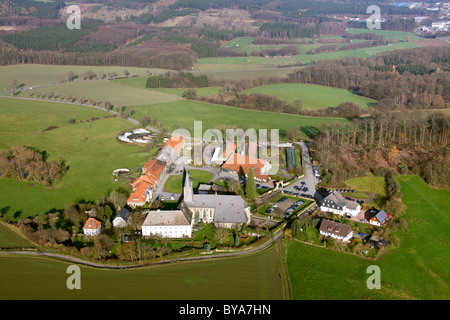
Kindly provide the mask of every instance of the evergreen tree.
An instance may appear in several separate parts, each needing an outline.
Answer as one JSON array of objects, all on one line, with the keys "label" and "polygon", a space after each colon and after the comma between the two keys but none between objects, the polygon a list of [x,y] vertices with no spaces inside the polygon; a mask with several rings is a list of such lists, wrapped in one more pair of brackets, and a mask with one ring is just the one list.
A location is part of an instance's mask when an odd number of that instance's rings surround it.
[{"label": "evergreen tree", "polygon": [[256,186],[254,178],[253,168],[251,168],[247,176],[247,180],[246,184],[245,189],[246,196],[248,200],[253,200],[256,196]]}]

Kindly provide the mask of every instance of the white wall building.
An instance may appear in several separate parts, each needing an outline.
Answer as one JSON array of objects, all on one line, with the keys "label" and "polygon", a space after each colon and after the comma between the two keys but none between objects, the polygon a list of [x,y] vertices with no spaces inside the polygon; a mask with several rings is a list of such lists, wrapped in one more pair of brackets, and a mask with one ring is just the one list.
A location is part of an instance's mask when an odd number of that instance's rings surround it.
[{"label": "white wall building", "polygon": [[361,207],[357,202],[345,199],[344,197],[337,192],[333,191],[327,197],[322,200],[320,209],[325,212],[331,212],[335,214],[342,215],[349,215],[353,217],[360,213]]},{"label": "white wall building", "polygon": [[99,221],[93,218],[89,218],[86,222],[83,228],[83,233],[87,236],[94,236],[100,234],[101,230],[101,225],[103,224]]},{"label": "white wall building", "polygon": [[192,235],[191,214],[182,210],[178,210],[164,211],[159,210],[155,211],[149,211],[145,220],[142,226],[142,236],[156,236],[166,238],[178,238],[191,237]]}]

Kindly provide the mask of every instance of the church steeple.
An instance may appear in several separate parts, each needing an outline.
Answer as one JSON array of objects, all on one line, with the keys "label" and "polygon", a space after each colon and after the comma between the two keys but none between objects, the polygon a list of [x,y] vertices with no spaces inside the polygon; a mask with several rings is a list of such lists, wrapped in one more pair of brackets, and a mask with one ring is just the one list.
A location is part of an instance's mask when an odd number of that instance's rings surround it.
[{"label": "church steeple", "polygon": [[186,175],[185,173],[185,178],[183,192],[183,197],[185,202],[193,202],[193,185],[192,180],[190,177],[189,171],[185,169]]}]

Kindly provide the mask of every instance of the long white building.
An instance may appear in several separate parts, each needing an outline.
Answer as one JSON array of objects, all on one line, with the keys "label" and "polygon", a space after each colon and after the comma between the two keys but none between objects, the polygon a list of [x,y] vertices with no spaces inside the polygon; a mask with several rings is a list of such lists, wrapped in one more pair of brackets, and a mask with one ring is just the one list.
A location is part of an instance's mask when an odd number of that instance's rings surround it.
[{"label": "long white building", "polygon": [[142,236],[156,236],[166,238],[183,238],[192,236],[192,215],[189,211],[183,210],[175,210],[165,211],[158,210],[154,211],[149,211],[142,225]]}]

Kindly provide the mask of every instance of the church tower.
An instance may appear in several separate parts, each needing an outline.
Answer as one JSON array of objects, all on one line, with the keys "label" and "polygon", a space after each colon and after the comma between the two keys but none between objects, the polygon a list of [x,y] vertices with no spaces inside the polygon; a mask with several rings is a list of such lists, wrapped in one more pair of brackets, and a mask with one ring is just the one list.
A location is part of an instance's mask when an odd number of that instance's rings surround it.
[{"label": "church tower", "polygon": [[185,202],[192,203],[193,201],[193,182],[191,178],[190,179],[189,171],[185,169],[186,174],[185,177],[183,192],[184,203]]}]

